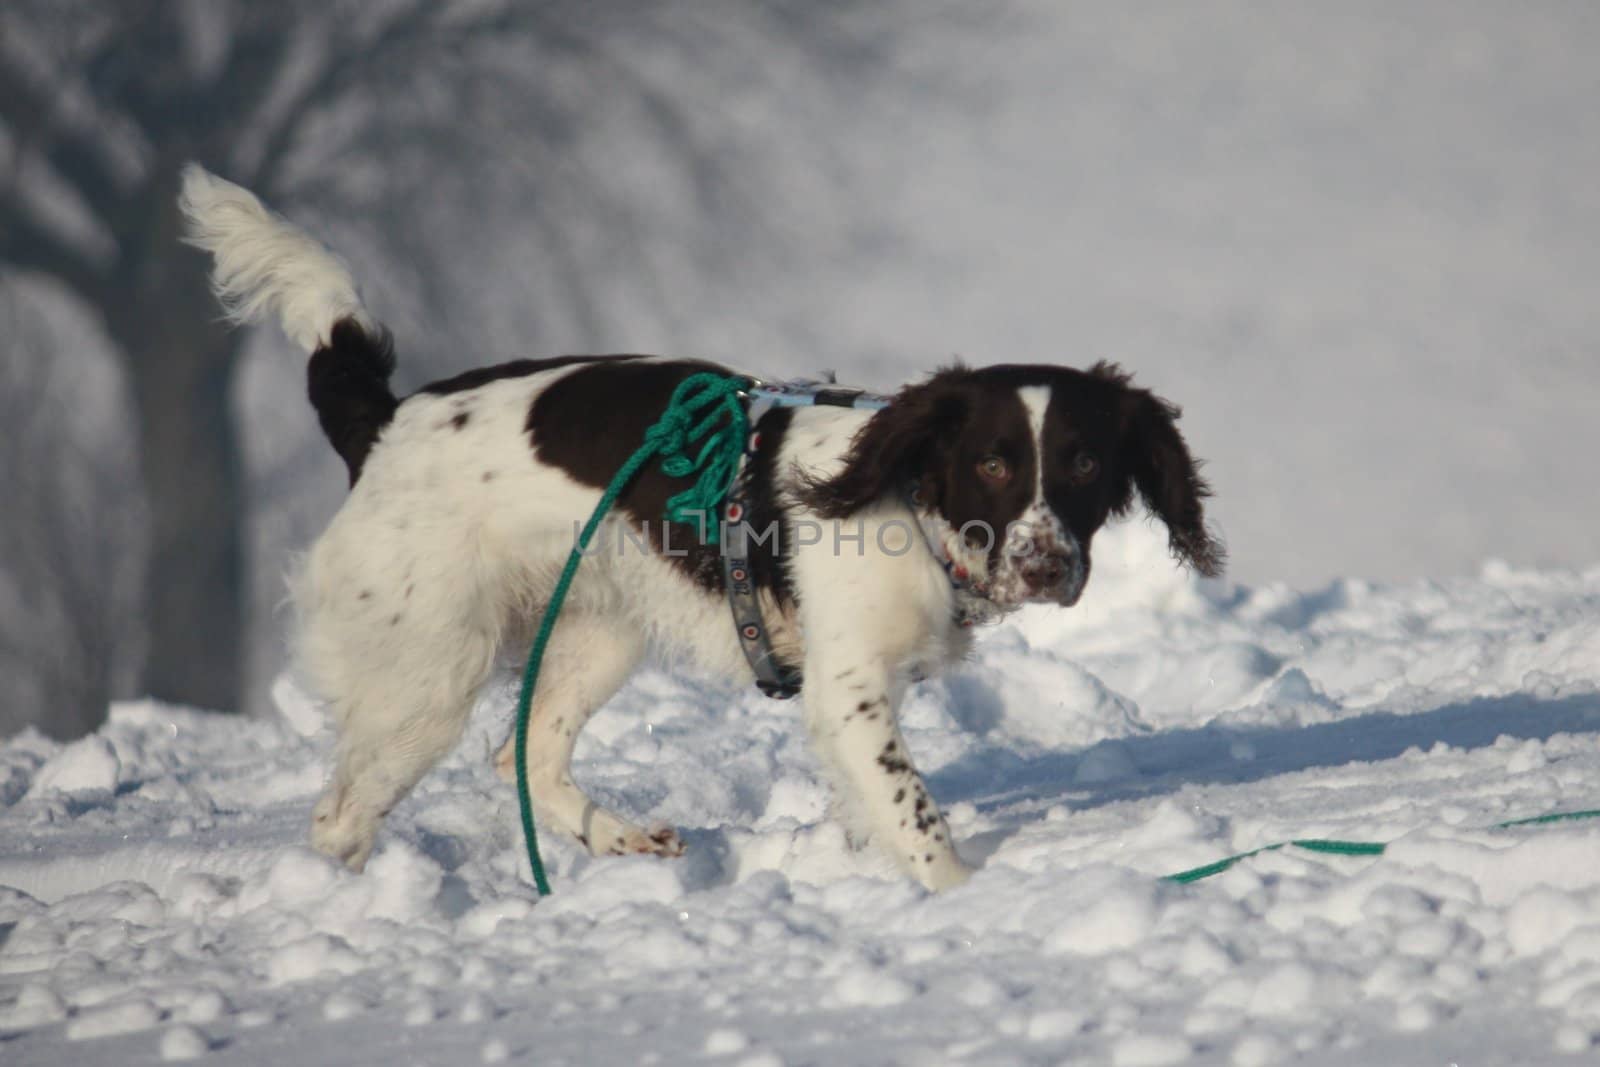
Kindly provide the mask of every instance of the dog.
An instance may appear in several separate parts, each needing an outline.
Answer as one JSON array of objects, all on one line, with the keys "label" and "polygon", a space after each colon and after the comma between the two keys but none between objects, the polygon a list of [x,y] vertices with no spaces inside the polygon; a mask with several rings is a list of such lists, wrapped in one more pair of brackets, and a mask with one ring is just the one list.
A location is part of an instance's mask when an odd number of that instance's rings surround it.
[{"label": "dog", "polygon": [[[460,738],[477,695],[503,653],[526,648],[581,524],[681,382],[698,371],[734,372],[699,361],[641,356],[530,358],[469,371],[398,398],[388,384],[396,363],[389,335],[364,308],[346,265],[243,189],[190,165],[179,196],[189,242],[214,256],[213,290],[237,324],[273,317],[309,356],[308,393],[325,434],[347,467],[351,492],[290,583],[300,622],[299,656],[338,728],[336,764],[311,820],[314,848],[360,871],[386,814]],[[1165,524],[1174,556],[1206,576],[1220,573],[1225,553],[1204,522],[1209,489],[1176,426],[1179,408],[1138,387],[1114,364],[1080,370],[1051,365],[951,366],[900,390],[881,411],[822,406],[773,408],[760,416],[743,483],[754,542],[748,570],[774,661],[801,675],[807,729],[861,826],[908,874],[932,891],[959,885],[970,875],[897,727],[897,708],[909,683],[969,654],[972,623],[1032,602],[1072,606],[1088,582],[1093,534],[1138,499]],[[721,543],[703,544],[695,525],[664,522],[665,500],[688,484],[651,464],[625,489],[604,529],[619,533],[616,550],[594,551],[581,565],[549,644],[530,712],[527,776],[541,818],[597,854],[680,855],[683,842],[672,828],[642,828],[599,806],[574,783],[569,766],[578,732],[651,650],[745,681],[755,676],[729,610]],[[503,776],[514,777],[514,747],[509,740],[495,761]]]}]

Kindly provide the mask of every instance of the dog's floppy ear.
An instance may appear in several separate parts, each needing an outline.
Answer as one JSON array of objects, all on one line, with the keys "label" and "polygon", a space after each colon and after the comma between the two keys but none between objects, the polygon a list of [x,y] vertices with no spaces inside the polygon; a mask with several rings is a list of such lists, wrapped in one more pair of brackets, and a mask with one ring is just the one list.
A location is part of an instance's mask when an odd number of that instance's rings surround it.
[{"label": "dog's floppy ear", "polygon": [[[1143,389],[1128,387],[1126,376],[1118,375],[1125,389],[1122,469],[1128,482],[1123,485],[1115,510],[1122,512],[1129,506],[1134,487],[1147,508],[1164,522],[1169,532],[1169,546],[1176,557],[1208,577],[1222,574],[1227,552],[1205,526],[1203,501],[1212,494],[1176,425],[1181,409]],[[1107,378],[1116,375],[1115,368],[1108,368]]]},{"label": "dog's floppy ear", "polygon": [[876,413],[853,439],[842,469],[830,478],[812,480],[803,485],[799,493],[802,502],[825,518],[845,518],[878,500],[901,491],[914,482],[942,481],[945,474],[944,455],[967,413],[968,395],[958,387],[972,373],[959,365],[939,372],[927,381],[901,389],[889,406]]}]

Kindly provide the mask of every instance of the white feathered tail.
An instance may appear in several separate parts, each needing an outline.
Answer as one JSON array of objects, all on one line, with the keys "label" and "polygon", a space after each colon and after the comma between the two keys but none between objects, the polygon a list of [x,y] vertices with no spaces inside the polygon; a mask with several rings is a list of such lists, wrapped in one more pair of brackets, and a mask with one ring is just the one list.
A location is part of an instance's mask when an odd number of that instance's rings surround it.
[{"label": "white feathered tail", "polygon": [[370,331],[377,326],[362,304],[348,268],[333,252],[284,218],[269,210],[250,192],[191,163],[183,169],[179,206],[187,221],[185,241],[214,255],[211,284],[229,319],[243,325],[275,315],[290,339],[310,353],[328,341],[333,324],[350,317]]}]

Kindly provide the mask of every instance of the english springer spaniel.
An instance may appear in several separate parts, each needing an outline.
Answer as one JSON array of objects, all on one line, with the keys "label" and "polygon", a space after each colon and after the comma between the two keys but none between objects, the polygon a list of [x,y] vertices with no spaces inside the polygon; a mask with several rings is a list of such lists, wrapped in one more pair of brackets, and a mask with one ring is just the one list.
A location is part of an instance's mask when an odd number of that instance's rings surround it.
[{"label": "english springer spaniel", "polygon": [[[190,242],[214,255],[213,288],[235,322],[277,315],[289,337],[309,352],[309,395],[328,438],[348,468],[352,491],[293,579],[304,664],[338,724],[337,764],[313,815],[313,846],[359,871],[366,863],[382,818],[455,743],[501,652],[525,649],[580,525],[682,379],[712,364],[641,356],[530,359],[469,371],[399,399],[388,386],[395,362],[387,333],[364,310],[346,267],[327,250],[240,188],[190,166],[180,195]],[[868,833],[913,877],[932,890],[958,885],[970,875],[899,731],[896,711],[908,683],[968,653],[971,623],[1032,602],[1074,605],[1088,580],[1093,533],[1138,497],[1167,525],[1173,554],[1207,576],[1220,572],[1224,553],[1203,522],[1206,487],[1175,424],[1179,411],[1104,362],[1085,371],[1050,365],[952,366],[898,392],[881,411],[822,406],[771,409],[760,418],[743,482],[750,538],[748,572],[774,660],[802,676],[805,717],[815,744]],[[584,722],[622,686],[649,647],[730,677],[753,678],[742,635],[731,620],[719,543],[703,544],[695,526],[663,523],[664,501],[687,484],[652,465],[623,493],[595,551],[582,563],[547,652],[531,713],[527,773],[541,818],[598,854],[682,852],[675,830],[642,828],[597,805],[572,780],[569,760]],[[502,776],[515,776],[510,741],[496,759]]]}]

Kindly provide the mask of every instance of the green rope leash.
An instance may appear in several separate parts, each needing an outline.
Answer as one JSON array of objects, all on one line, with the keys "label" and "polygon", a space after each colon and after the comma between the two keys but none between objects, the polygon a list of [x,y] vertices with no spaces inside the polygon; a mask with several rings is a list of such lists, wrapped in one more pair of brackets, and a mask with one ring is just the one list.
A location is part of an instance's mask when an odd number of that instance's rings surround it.
[{"label": "green rope leash", "polygon": [[[645,433],[644,442],[616,472],[582,531],[552,593],[526,664],[517,705],[515,751],[518,793],[523,832],[535,884],[541,897],[551,893],[538,848],[529,788],[526,756],[529,713],[542,658],[576,571],[599,525],[631,481],[654,457],[661,456],[662,470],[673,478],[696,476],[693,484],[667,501],[666,518],[677,523],[698,519],[702,543],[710,538],[707,517],[715,514],[736,472],[748,433],[748,420],[739,393],[749,385],[744,378],[701,372],[684,379],[675,390],[665,412]],[[689,458],[688,448],[705,438],[696,457]]]},{"label": "green rope leash", "polygon": [[1582,820],[1600,817],[1600,810],[1585,810],[1581,811],[1558,813],[1552,813],[1534,817],[1515,820],[1495,824],[1492,828],[1497,829],[1546,824],[1562,821]]},{"label": "green rope leash", "polygon": [[[1292,846],[1317,853],[1344,855],[1381,855],[1386,851],[1387,843],[1320,839],[1299,839],[1267,845],[1204,865],[1165,876],[1163,880],[1186,884],[1214,876],[1230,869],[1240,862],[1259,854]],[[1596,818],[1600,818],[1600,810],[1579,811],[1555,813],[1494,824],[1490,829],[1502,829]]]}]

